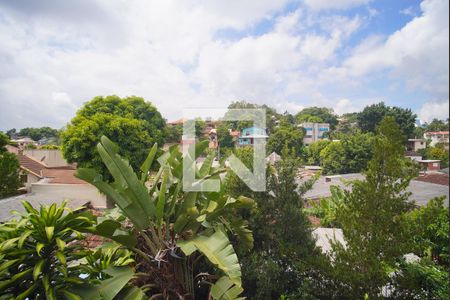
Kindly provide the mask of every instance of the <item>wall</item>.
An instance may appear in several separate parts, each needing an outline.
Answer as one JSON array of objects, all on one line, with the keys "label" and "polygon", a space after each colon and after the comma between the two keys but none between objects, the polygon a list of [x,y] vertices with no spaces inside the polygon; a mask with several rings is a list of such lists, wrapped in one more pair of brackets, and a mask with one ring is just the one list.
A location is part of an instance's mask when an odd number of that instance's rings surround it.
[{"label": "wall", "polygon": [[93,186],[89,184],[58,184],[42,183],[40,182],[31,184],[31,192],[50,198],[60,199],[62,198],[72,200],[82,200],[88,202],[90,201],[94,207],[102,208],[106,208],[106,196],[99,193],[97,189]]},{"label": "wall", "polygon": [[67,166],[68,164],[66,160],[64,159],[60,150],[56,150],[36,149],[32,149],[28,150],[24,150],[22,154],[30,156],[32,157],[39,161],[41,161],[45,164],[50,167],[54,167]]}]

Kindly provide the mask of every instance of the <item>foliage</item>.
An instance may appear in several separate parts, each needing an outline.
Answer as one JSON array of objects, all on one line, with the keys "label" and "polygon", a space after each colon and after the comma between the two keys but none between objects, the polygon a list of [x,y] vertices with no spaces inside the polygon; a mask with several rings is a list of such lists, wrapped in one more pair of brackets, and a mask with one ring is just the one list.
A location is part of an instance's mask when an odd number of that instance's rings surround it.
[{"label": "foliage", "polygon": [[136,169],[145,160],[146,154],[151,147],[155,142],[162,143],[165,124],[164,120],[154,106],[150,102],[145,102],[143,98],[132,96],[134,97],[121,98],[117,96],[99,96],[86,103],[77,113],[65,130],[61,134],[63,154],[69,163],[77,162],[79,167],[84,167],[93,168],[107,178],[109,174],[98,153],[95,148],[102,135],[107,135],[115,142],[120,143],[120,154],[125,155],[129,160],[131,165]]},{"label": "foliage", "polygon": [[18,160],[15,154],[7,152],[6,148],[5,146],[10,142],[7,136],[0,131],[0,198],[8,197],[17,194],[18,189],[23,185],[20,179],[20,165]]},{"label": "foliage", "polygon": [[337,117],[332,109],[323,107],[308,107],[299,112],[296,117],[298,123],[306,122],[329,123],[330,125],[330,129],[333,131],[338,123]]},{"label": "foliage", "polygon": [[22,202],[26,212],[20,216],[19,220],[12,220],[0,225],[0,256],[2,262],[0,276],[1,280],[0,291],[3,297],[7,296],[16,299],[56,299],[65,298],[74,299],[69,289],[76,285],[88,282],[79,276],[85,271],[76,261],[86,256],[87,252],[83,251],[79,243],[75,243],[85,237],[80,233],[90,231],[95,221],[89,213],[78,211],[70,211],[65,208],[66,201],[58,208],[55,203],[50,206],[41,206],[39,211],[34,208],[27,202]]},{"label": "foliage", "polygon": [[[320,160],[326,174],[336,174],[360,172],[365,169],[372,155],[372,145],[373,135],[369,133],[359,133],[345,136],[339,141],[333,142],[327,145],[320,153]],[[312,158],[316,160],[317,151],[316,146],[323,146],[324,144],[313,145],[311,153],[313,154]]]},{"label": "foliage", "polygon": [[[199,170],[196,166],[194,157],[189,154],[183,157],[176,145],[157,160],[162,165],[153,181],[151,189],[148,191],[145,184],[148,179],[148,171],[155,157],[157,148],[155,144],[140,169],[139,175],[135,173],[127,161],[118,156],[118,146],[103,136],[97,148],[104,162],[114,179],[114,183],[108,183],[102,180],[102,176],[92,169],[78,169],[77,176],[92,184],[114,201],[131,223],[131,228],[123,228],[123,223],[111,219],[102,221],[97,227],[97,234],[105,236],[127,247],[136,253],[137,271],[139,275],[135,283],[139,286],[155,286],[149,293],[165,297],[195,298],[194,272],[198,259],[202,257],[198,252],[203,255],[238,287],[241,286],[240,268],[236,255],[225,231],[251,245],[252,236],[244,221],[233,212],[241,208],[252,207],[253,201],[244,197],[233,198],[224,193],[222,188],[217,192],[182,191],[182,187],[190,183],[183,181],[183,162],[192,167],[199,178],[198,185],[208,178],[219,180],[221,171],[212,167],[213,155],[207,157]],[[206,141],[197,145],[196,154],[202,153],[209,143]],[[203,274],[210,281],[212,276]],[[214,284],[210,290],[216,289]]]},{"label": "foliage", "polygon": [[434,132],[439,131],[449,131],[449,127],[448,118],[446,123],[442,120],[436,119],[435,117],[430,123],[426,125],[426,131]]},{"label": "foliage", "polygon": [[377,127],[384,117],[389,116],[393,117],[400,127],[404,138],[409,138],[414,136],[416,116],[410,109],[406,109],[398,107],[394,107],[386,106],[383,101],[379,103],[375,104],[365,107],[362,112],[359,113],[357,119],[358,125],[363,132],[375,132]]},{"label": "foliage", "polygon": [[398,269],[392,279],[390,285],[392,293],[389,296],[389,298],[396,299],[449,299],[449,292],[448,271],[447,271],[441,267],[435,265],[431,262],[424,260],[418,262],[408,263],[402,260],[399,265]]},{"label": "foliage", "polygon": [[234,147],[234,143],[233,138],[230,134],[229,132],[228,123],[226,122],[222,122],[224,123],[219,124],[217,128],[217,133],[218,141],[220,148],[221,154],[225,154],[226,149],[231,149]]},{"label": "foliage", "polygon": [[280,155],[282,152],[284,147],[286,147],[290,150],[297,156],[299,156],[302,150],[303,143],[304,131],[296,127],[292,126],[283,126],[276,129],[275,132],[270,135],[267,143],[268,153],[274,152]]},{"label": "foliage", "polygon": [[441,168],[445,168],[449,166],[449,151],[445,149],[443,145],[442,144],[438,144],[434,147],[428,147],[425,151],[425,158],[428,159],[432,159],[441,160]]},{"label": "foliage", "polygon": [[291,158],[285,158],[268,171],[268,183],[267,192],[257,193],[254,196],[258,206],[250,220],[250,224],[254,234],[254,250],[243,258],[243,274],[245,294],[249,299],[277,299],[283,294],[299,293],[304,287],[306,281],[305,270],[305,260],[313,255],[315,250],[315,243],[311,235],[310,224],[308,218],[302,211],[303,205],[302,195],[313,185],[311,180],[299,186],[296,180],[296,176],[299,165],[298,161]]},{"label": "foliage", "polygon": [[[225,180],[225,184],[224,190],[230,195],[234,197],[238,197],[239,195],[243,195],[248,197],[252,197],[253,193],[249,187],[232,171],[226,173]],[[253,147],[249,146],[245,147],[241,147],[233,149],[233,153],[245,166],[251,170],[253,170]]]},{"label": "foliage", "polygon": [[18,133],[19,136],[28,137],[29,137],[35,141],[38,141],[43,138],[58,137],[58,131],[57,129],[53,129],[49,127],[42,127],[40,128],[25,128],[21,129]]},{"label": "foliage", "polygon": [[180,142],[182,138],[183,126],[179,124],[175,124],[177,125],[168,125],[166,128],[166,132],[165,136],[166,136],[165,142],[168,143],[178,143]]},{"label": "foliage", "polygon": [[48,145],[44,145],[40,147],[40,149],[51,150],[56,150],[60,149],[60,147],[56,145],[52,144],[46,144]]},{"label": "foliage", "polygon": [[328,279],[320,284],[329,284],[329,288],[342,297],[363,298],[366,293],[371,298],[377,298],[382,288],[389,281],[388,272],[395,268],[396,259],[411,251],[412,247],[408,222],[405,214],[412,206],[408,199],[411,194],[405,191],[410,181],[416,174],[410,166],[411,162],[403,157],[403,144],[398,138],[401,134],[400,128],[392,117],[386,117],[380,124],[374,142],[374,152],[365,175],[365,180],[357,180],[352,183],[352,191],[345,191],[345,205],[338,207],[337,218],[342,227],[346,242],[346,247],[338,243],[333,243],[333,263],[326,272]]},{"label": "foliage", "polygon": [[415,252],[424,257],[431,256],[428,258],[441,265],[448,266],[449,260],[448,246],[449,238],[449,234],[448,230],[449,226],[449,211],[448,207],[444,206],[444,197],[441,197],[432,199],[424,206],[407,213],[408,222],[410,225],[412,230],[411,234],[414,238]]},{"label": "foliage", "polygon": [[[279,115],[274,108],[272,108],[266,105],[262,105],[254,104],[244,101],[237,101],[231,103],[228,107],[228,109],[264,109],[266,114],[265,119],[266,128],[269,133],[271,133],[275,130],[276,122],[279,117]],[[253,126],[253,121],[229,121],[229,123],[233,129],[241,131],[245,128]],[[254,120],[254,115],[253,118]]]},{"label": "foliage", "polygon": [[37,149],[37,146],[35,144],[29,143],[31,144],[27,144],[24,148],[24,149],[29,150]]},{"label": "foliage", "polygon": [[320,140],[310,144],[310,145],[306,147],[306,158],[307,164],[312,165],[321,165],[320,154],[322,150],[328,146],[332,142],[328,140]]},{"label": "foliage", "polygon": [[310,208],[304,209],[307,214],[312,215],[320,219],[320,225],[323,227],[341,227],[337,219],[337,212],[343,209],[341,206],[345,205],[345,196],[343,190],[338,186],[330,186],[331,197],[322,199],[318,202],[314,201],[310,201]]}]

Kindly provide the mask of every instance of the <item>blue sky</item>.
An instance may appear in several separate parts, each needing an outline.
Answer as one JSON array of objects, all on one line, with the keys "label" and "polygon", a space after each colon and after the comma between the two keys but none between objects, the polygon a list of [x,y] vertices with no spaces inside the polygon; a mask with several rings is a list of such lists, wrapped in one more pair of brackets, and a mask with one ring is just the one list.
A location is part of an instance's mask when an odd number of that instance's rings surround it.
[{"label": "blue sky", "polygon": [[150,1],[70,0],[64,1],[0,0],[0,130],[37,126],[62,127],[73,117],[82,104],[97,95],[138,95],[155,104],[167,120],[181,117],[183,108],[202,107],[224,108],[232,101],[241,100],[273,106],[279,111],[295,113],[307,106],[325,106],[333,108],[337,114],[361,110],[364,106],[381,101],[394,105],[411,108],[425,122],[435,117],[444,119],[448,118],[449,60],[449,0],[371,0],[276,0],[222,1],[218,0]]}]

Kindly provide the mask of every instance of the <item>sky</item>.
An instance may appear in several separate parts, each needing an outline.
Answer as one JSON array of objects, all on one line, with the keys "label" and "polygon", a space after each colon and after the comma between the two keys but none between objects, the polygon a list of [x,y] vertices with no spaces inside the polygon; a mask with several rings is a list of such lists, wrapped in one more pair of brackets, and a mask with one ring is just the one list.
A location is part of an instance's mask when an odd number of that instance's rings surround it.
[{"label": "sky", "polygon": [[449,0],[333,0],[227,0],[166,0],[162,1],[136,0],[39,0],[0,0],[0,129],[49,126],[59,129],[67,124],[83,103],[98,95],[140,96],[154,104],[168,121],[180,118],[184,108],[226,108],[230,102],[240,100],[272,106],[280,112],[296,113],[304,107],[323,106],[333,108],[337,114],[359,111],[368,105],[382,101],[388,104],[412,109],[423,122],[435,118],[448,119],[449,99]]}]

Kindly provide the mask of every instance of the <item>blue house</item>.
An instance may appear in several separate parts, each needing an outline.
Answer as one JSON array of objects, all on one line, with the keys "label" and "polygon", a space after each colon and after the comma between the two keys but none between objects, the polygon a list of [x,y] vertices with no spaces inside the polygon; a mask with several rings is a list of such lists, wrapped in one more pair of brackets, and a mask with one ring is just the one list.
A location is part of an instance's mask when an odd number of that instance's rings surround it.
[{"label": "blue house", "polygon": [[238,146],[242,146],[253,145],[255,140],[258,139],[264,139],[268,138],[267,133],[266,135],[266,130],[258,127],[250,127],[242,130],[238,140]]}]

